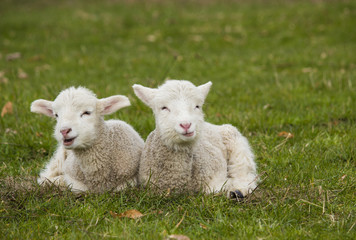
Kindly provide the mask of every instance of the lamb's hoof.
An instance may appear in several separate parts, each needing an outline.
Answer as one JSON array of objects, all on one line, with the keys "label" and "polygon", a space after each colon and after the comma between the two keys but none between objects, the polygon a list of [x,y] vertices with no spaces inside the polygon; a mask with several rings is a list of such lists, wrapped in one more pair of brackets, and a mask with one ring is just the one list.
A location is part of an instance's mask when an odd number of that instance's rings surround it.
[{"label": "lamb's hoof", "polygon": [[238,190],[234,190],[236,191],[230,191],[230,198],[232,199],[236,199],[238,201],[242,201],[244,198],[243,194]]}]

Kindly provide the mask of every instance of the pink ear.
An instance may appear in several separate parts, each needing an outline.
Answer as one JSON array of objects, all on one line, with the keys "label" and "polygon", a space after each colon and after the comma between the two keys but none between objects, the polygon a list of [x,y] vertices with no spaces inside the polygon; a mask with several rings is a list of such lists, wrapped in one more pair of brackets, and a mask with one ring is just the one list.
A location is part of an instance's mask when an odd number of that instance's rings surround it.
[{"label": "pink ear", "polygon": [[50,117],[54,117],[53,113],[53,109],[52,106],[53,102],[51,101],[40,99],[39,99],[32,102],[31,107],[31,112],[42,114],[43,114]]},{"label": "pink ear", "polygon": [[134,84],[133,86],[134,92],[138,98],[142,100],[145,104],[151,107],[151,102],[155,95],[157,91],[157,89],[150,88],[146,87],[143,86],[138,84]]},{"label": "pink ear", "polygon": [[202,85],[198,86],[198,88],[202,94],[204,98],[204,100],[209,92],[210,88],[212,84],[212,82],[210,81]]},{"label": "pink ear", "polygon": [[113,113],[120,109],[124,107],[130,106],[130,102],[128,98],[125,96],[120,95],[117,95],[106,98],[100,99],[99,102],[99,111],[101,115],[105,115]]}]

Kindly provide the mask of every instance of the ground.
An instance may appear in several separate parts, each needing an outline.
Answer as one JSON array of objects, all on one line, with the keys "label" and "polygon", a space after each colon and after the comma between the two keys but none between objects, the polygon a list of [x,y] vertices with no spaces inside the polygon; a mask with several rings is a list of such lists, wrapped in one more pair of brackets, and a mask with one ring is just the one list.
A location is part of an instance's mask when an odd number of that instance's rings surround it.
[{"label": "ground", "polygon": [[[50,238],[79,239],[83,238],[164,239],[174,234],[196,239],[356,239],[355,211],[356,67],[356,1],[317,0],[283,1],[279,0],[171,1],[111,1],[59,1],[49,0],[21,1],[5,0],[0,2],[0,171],[0,239],[46,239]],[[215,124],[232,123],[249,139],[254,150],[262,182],[256,191],[243,202],[229,200],[223,195],[177,195],[173,193],[154,194],[147,189],[132,188],[120,193],[90,194],[76,195],[67,190],[53,187],[39,187],[35,182],[35,178],[55,149],[56,143],[52,135],[54,120],[30,112],[30,102],[39,98],[53,100],[60,90],[73,85],[83,85],[95,91],[100,98],[122,93],[130,98],[132,105],[109,117],[121,119],[131,124],[145,138],[154,128],[154,119],[151,111],[134,96],[131,86],[136,83],[155,88],[168,78],[189,80],[198,85],[212,80],[213,85],[204,107],[207,121]],[[134,219],[117,217],[121,213],[134,208],[145,216]]]}]

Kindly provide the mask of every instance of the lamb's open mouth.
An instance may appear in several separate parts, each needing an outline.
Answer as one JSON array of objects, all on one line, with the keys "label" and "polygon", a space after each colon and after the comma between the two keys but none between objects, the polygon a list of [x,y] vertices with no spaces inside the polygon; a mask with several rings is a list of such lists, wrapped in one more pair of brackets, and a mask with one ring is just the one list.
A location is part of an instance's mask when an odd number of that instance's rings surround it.
[{"label": "lamb's open mouth", "polygon": [[192,132],[187,132],[183,134],[182,135],[186,137],[192,137],[194,135],[194,131]]},{"label": "lamb's open mouth", "polygon": [[64,138],[63,143],[65,146],[69,146],[72,145],[76,137],[72,138],[65,139]]}]

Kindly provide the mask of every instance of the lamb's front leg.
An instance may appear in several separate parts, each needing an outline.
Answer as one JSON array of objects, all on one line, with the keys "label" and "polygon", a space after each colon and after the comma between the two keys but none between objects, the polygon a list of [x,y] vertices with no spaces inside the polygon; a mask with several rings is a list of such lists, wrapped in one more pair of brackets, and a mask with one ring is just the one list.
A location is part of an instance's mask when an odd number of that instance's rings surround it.
[{"label": "lamb's front leg", "polygon": [[65,149],[61,146],[59,146],[54,154],[43,170],[41,170],[39,177],[37,181],[40,185],[45,184],[51,183],[57,186],[66,186],[65,182],[63,178],[63,164],[66,158],[66,153]]},{"label": "lamb's front leg", "polygon": [[77,193],[88,191],[89,188],[84,184],[83,179],[84,181],[84,176],[77,162],[77,159],[71,154],[69,154],[63,166],[63,171],[64,173],[63,178],[67,187],[71,188],[71,191]]},{"label": "lamb's front leg", "polygon": [[231,192],[229,195],[235,197],[241,198],[252,192],[257,186],[258,178],[256,171],[256,164],[254,160],[254,156],[247,140],[236,128],[230,125],[223,125],[222,135],[228,152],[228,179],[226,185],[226,189]]},{"label": "lamb's front leg", "polygon": [[88,187],[82,182],[74,178],[67,174],[66,174],[63,176],[66,184],[71,190],[71,191],[75,193],[79,193],[83,192],[88,191]]}]

